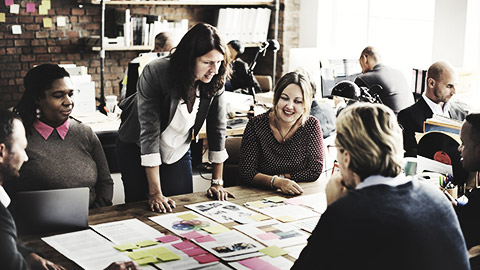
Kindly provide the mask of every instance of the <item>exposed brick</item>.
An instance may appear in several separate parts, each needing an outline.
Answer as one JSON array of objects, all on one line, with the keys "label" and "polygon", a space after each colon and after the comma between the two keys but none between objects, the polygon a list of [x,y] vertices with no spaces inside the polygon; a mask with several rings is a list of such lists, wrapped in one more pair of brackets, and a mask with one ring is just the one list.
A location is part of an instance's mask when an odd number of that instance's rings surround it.
[{"label": "exposed brick", "polygon": [[52,55],[50,54],[41,54],[37,55],[37,61],[42,62],[50,62],[52,58]]},{"label": "exposed brick", "polygon": [[34,17],[32,16],[20,16],[19,19],[19,23],[26,24],[30,24],[34,22]]},{"label": "exposed brick", "polygon": [[14,43],[15,46],[30,46],[30,40],[22,39],[17,39],[19,40],[15,40]]},{"label": "exposed brick", "polygon": [[47,38],[49,37],[49,33],[45,31],[39,31],[41,32],[36,32],[36,35],[35,33],[36,38]]},{"label": "exposed brick", "polygon": [[38,54],[43,53],[47,53],[47,48],[45,47],[34,47],[33,49],[33,53]]},{"label": "exposed brick", "polygon": [[28,24],[25,26],[25,30],[30,31],[36,31],[40,30],[40,25],[36,24]]},{"label": "exposed brick", "polygon": [[36,59],[35,55],[21,55],[21,61],[24,62],[35,61],[35,57]]},{"label": "exposed brick", "polygon": [[20,54],[21,52],[21,48],[7,48],[6,51],[7,54]]},{"label": "exposed brick", "polygon": [[31,46],[45,46],[46,44],[46,40],[42,39],[35,39],[31,41]]},{"label": "exposed brick", "polygon": [[77,8],[73,8],[71,12],[71,15],[84,15],[85,13],[84,9]]}]

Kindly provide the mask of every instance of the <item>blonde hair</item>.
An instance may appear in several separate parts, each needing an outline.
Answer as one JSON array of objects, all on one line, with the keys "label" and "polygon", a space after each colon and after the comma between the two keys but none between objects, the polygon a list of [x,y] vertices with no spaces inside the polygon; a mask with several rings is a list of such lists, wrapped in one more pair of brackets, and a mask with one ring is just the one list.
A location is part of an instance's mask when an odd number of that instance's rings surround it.
[{"label": "blonde hair", "polygon": [[362,181],[366,178],[372,175],[380,175],[388,177],[394,177],[401,173],[402,168],[403,150],[403,140],[401,128],[399,126],[394,113],[391,109],[382,104],[357,103],[346,107],[340,114],[337,119],[337,130],[336,141],[337,147],[347,150],[350,154],[351,158],[349,168],[358,175]]},{"label": "blonde hair", "polygon": [[276,111],[278,102],[284,90],[288,85],[293,84],[298,85],[302,91],[303,97],[304,112],[301,117],[301,121],[302,125],[307,121],[310,115],[311,106],[312,100],[312,87],[308,78],[304,75],[300,73],[296,72],[289,72],[282,76],[275,86],[274,92],[273,103],[273,108],[275,113]]}]

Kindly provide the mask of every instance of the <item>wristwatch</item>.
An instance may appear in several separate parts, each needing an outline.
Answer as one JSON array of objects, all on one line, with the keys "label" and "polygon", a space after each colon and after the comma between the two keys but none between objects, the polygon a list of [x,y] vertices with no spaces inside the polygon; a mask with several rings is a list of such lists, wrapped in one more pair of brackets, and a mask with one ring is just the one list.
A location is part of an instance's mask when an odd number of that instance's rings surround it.
[{"label": "wristwatch", "polygon": [[222,185],[222,187],[224,182],[223,179],[212,179],[211,181],[211,185]]}]

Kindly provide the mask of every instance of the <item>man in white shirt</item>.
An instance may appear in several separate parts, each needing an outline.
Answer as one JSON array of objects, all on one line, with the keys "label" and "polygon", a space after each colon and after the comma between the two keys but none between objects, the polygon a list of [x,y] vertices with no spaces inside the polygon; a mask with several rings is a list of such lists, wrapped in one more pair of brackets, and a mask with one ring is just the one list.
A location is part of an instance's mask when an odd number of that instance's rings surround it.
[{"label": "man in white shirt", "polygon": [[466,105],[457,103],[449,102],[451,98],[456,92],[456,87],[458,84],[458,75],[454,68],[446,62],[441,61],[435,63],[430,66],[427,72],[427,80],[426,91],[418,101],[413,105],[399,112],[398,117],[398,121],[403,130],[403,135],[405,156],[416,157],[417,153],[417,143],[415,137],[415,132],[423,132],[423,124],[426,119],[431,118],[434,114],[438,114],[450,118],[463,121],[467,114]]}]

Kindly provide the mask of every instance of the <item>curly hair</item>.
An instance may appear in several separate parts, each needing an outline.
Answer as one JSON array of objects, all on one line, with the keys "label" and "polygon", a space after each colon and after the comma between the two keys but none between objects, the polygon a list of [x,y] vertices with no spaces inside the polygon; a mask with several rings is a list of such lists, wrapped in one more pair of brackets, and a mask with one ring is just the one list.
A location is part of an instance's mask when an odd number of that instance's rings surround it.
[{"label": "curly hair", "polygon": [[45,98],[45,92],[53,87],[51,86],[55,80],[70,77],[69,73],[64,68],[59,66],[56,64],[43,64],[36,66],[29,71],[24,78],[24,83],[25,91],[19,102],[14,108],[14,112],[18,113],[22,119],[28,133],[36,118],[37,102],[41,99]]}]

